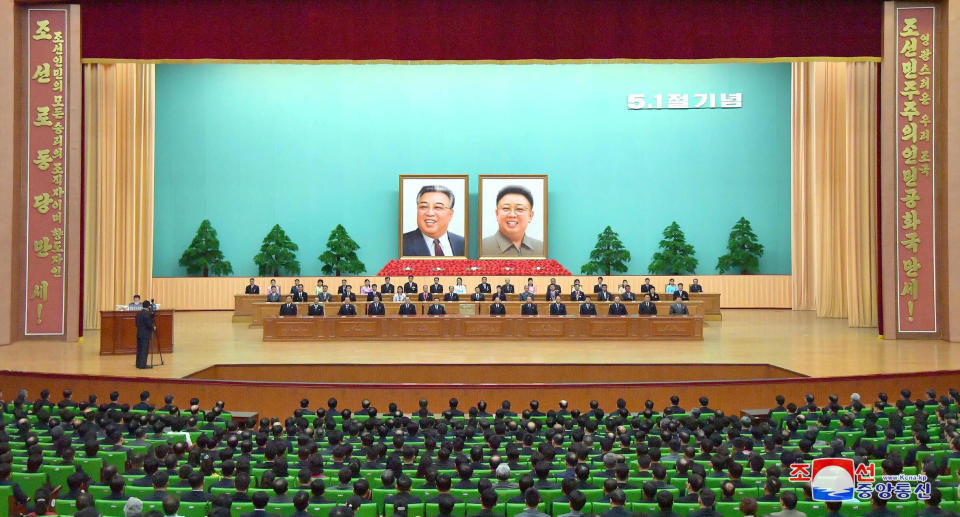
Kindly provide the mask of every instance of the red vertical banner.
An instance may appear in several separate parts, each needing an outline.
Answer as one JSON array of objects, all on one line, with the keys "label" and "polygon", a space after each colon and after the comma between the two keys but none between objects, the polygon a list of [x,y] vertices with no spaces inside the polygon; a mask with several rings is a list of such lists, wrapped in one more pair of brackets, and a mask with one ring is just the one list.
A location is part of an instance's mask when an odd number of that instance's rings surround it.
[{"label": "red vertical banner", "polygon": [[26,159],[27,198],[26,208],[25,335],[64,335],[65,288],[64,284],[65,258],[66,206],[67,76],[66,67],[67,11],[63,9],[29,9],[25,46],[28,50],[28,69],[24,79],[29,82],[25,122],[27,138]]},{"label": "red vertical banner", "polygon": [[935,177],[934,161],[935,107],[934,85],[936,84],[934,19],[935,11],[933,7],[897,8],[896,109],[897,217],[898,331],[903,333],[920,332],[937,332],[936,272]]}]

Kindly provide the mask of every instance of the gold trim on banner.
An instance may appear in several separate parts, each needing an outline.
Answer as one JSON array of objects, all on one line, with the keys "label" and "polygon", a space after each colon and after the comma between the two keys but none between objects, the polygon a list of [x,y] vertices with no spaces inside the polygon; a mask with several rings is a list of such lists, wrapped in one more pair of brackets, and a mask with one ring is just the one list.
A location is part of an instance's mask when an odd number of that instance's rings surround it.
[{"label": "gold trim on banner", "polygon": [[155,64],[311,64],[342,65],[349,64],[360,65],[381,64],[404,65],[447,65],[454,64],[475,65],[479,64],[522,65],[583,64],[633,64],[637,63],[656,64],[698,64],[721,63],[782,63],[805,62],[881,62],[881,57],[869,56],[841,57],[820,56],[816,57],[735,58],[685,59],[638,59],[624,58],[602,59],[558,59],[478,60],[402,60],[384,59],[362,60],[338,59],[316,60],[276,59],[219,59],[213,58],[191,59],[128,59],[106,58],[81,58],[83,64],[105,64],[128,63]]}]

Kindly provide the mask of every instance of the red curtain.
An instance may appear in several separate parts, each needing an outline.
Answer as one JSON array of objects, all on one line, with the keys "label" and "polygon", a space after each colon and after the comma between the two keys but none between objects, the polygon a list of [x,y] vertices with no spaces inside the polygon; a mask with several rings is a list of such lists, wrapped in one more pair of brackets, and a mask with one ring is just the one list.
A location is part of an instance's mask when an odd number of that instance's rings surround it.
[{"label": "red curtain", "polygon": [[206,0],[82,0],[83,57],[95,59],[272,59],[317,60],[346,59],[438,60],[601,59],[625,58],[675,59],[880,56],[882,39],[882,0]]}]

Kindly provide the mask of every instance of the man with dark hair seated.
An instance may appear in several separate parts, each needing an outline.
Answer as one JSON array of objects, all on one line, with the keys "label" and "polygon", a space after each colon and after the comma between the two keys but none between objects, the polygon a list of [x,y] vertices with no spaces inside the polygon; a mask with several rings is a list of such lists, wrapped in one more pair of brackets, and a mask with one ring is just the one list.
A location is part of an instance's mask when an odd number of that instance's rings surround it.
[{"label": "man with dark hair seated", "polygon": [[279,517],[275,514],[267,513],[265,509],[268,504],[270,498],[267,492],[258,491],[253,494],[252,500],[254,508],[254,511],[243,515],[242,517]]},{"label": "man with dark hair seated", "polygon": [[399,504],[405,507],[414,504],[422,502],[420,498],[411,494],[410,491],[412,487],[412,479],[406,475],[401,475],[396,481],[396,493],[386,497],[385,504],[390,505],[394,505]]},{"label": "man with dark hair seated", "polygon": [[180,506],[180,501],[176,494],[167,494],[162,501],[162,505],[163,511],[165,516],[176,516]]},{"label": "man with dark hair seated", "polygon": [[602,514],[602,517],[631,517],[632,513],[625,508],[626,500],[626,496],[622,489],[617,488],[609,494],[610,509]]},{"label": "man with dark hair seated", "polygon": [[26,504],[28,498],[17,482],[10,480],[12,469],[11,463],[0,463],[0,486],[8,486],[12,487],[12,495],[17,502],[21,504]]},{"label": "man with dark hair seated", "polygon": [[771,516],[782,517],[805,517],[804,513],[796,510],[798,499],[795,492],[785,491],[780,496],[780,502],[782,510],[783,511],[772,513]]},{"label": "man with dark hair seated", "polygon": [[494,509],[496,508],[498,501],[498,493],[492,488],[484,490],[480,495],[481,507],[480,512],[469,517],[495,517]]},{"label": "man with dark hair seated", "polygon": [[303,491],[298,491],[293,498],[293,503],[295,511],[291,517],[311,517],[311,514],[306,511],[306,510],[309,505],[309,496],[307,492]]},{"label": "man with dark hair seated", "polygon": [[546,514],[539,511],[538,506],[542,501],[539,491],[535,488],[531,487],[523,493],[525,509],[516,515],[523,517],[550,517]]},{"label": "man with dark hair seated", "polygon": [[73,515],[76,517],[99,517],[100,515],[94,505],[93,497],[88,493],[84,493],[79,496],[74,504],[78,511]]},{"label": "man with dark hair seated", "polygon": [[153,484],[154,492],[150,495],[144,498],[144,501],[163,501],[165,496],[167,495],[168,476],[166,472],[157,472],[153,477]]},{"label": "man with dark hair seated", "polygon": [[250,486],[251,480],[250,474],[246,472],[239,472],[234,480],[235,493],[231,497],[232,502],[251,502],[250,496],[247,493]]},{"label": "man with dark hair seated", "polygon": [[191,489],[191,491],[184,494],[181,499],[184,502],[206,502],[210,499],[208,495],[204,490],[204,476],[202,472],[198,471],[194,471],[189,474],[188,479]]},{"label": "man with dark hair seated", "polygon": [[704,488],[700,491],[699,498],[699,510],[691,513],[690,517],[721,517],[721,515],[715,511],[716,495],[710,488]]}]

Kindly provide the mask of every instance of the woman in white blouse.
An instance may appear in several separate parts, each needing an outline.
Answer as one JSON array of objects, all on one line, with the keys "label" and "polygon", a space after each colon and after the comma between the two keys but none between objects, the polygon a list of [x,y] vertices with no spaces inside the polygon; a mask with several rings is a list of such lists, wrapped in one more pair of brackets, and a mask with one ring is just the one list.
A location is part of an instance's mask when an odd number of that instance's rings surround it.
[{"label": "woman in white blouse", "polygon": [[403,287],[397,287],[396,291],[392,299],[395,302],[403,302],[406,296],[403,290]]},{"label": "woman in white blouse", "polygon": [[466,287],[463,283],[461,277],[457,277],[456,282],[454,286],[454,292],[459,295],[463,295],[467,293]]}]

